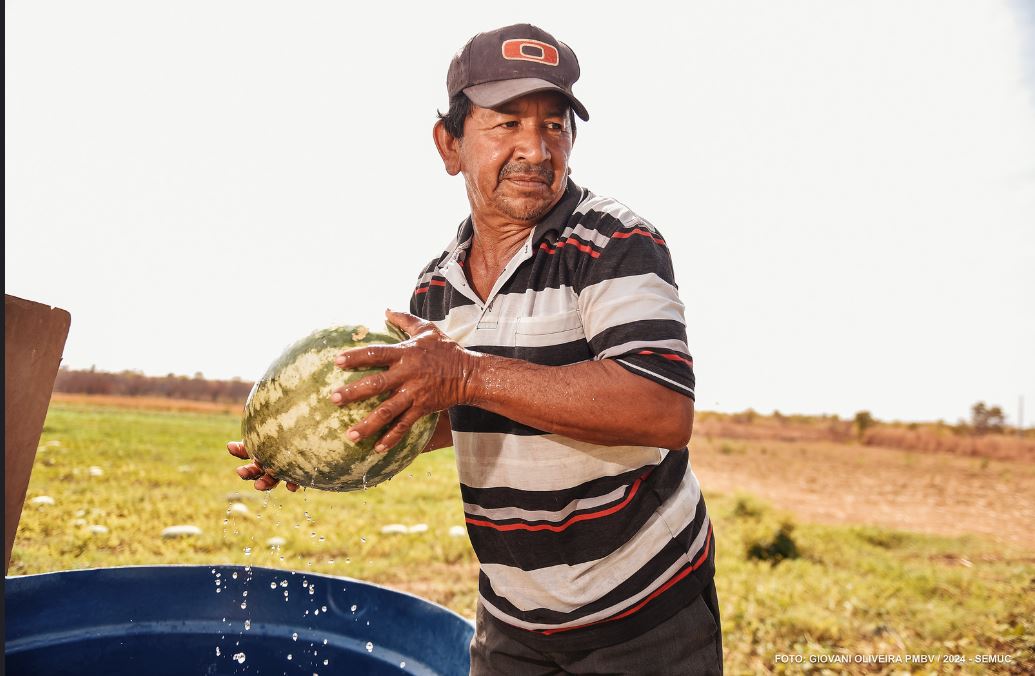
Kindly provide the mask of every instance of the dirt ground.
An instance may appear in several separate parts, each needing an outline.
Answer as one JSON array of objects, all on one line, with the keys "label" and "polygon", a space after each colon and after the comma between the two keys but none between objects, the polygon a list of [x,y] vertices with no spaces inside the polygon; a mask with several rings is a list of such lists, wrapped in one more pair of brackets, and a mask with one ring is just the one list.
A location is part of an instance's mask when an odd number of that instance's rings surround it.
[{"label": "dirt ground", "polygon": [[910,531],[949,535],[978,534],[1008,545],[1017,545],[1035,553],[1035,463],[996,460],[826,442],[775,442],[695,438],[691,446],[691,463],[706,492],[751,493],[808,522],[869,524]]}]

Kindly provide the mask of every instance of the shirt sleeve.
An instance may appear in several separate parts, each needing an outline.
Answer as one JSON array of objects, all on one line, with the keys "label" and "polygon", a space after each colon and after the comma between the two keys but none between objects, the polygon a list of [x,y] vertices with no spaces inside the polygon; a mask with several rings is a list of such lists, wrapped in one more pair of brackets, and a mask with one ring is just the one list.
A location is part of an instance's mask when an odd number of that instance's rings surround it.
[{"label": "shirt sleeve", "polygon": [[629,226],[617,225],[596,257],[584,267],[576,288],[580,313],[587,340],[596,359],[613,359],[629,371],[658,383],[693,399],[695,382],[692,360],[687,342],[684,306],[679,297],[669,251],[663,237],[653,226],[641,221]]}]

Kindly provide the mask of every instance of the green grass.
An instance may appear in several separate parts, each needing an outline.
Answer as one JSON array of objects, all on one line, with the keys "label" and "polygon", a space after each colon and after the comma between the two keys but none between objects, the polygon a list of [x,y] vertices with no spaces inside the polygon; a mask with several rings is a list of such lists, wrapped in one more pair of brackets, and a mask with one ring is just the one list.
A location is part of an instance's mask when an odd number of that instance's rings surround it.
[{"label": "green grass", "polygon": [[[258,492],[232,472],[239,462],[224,452],[225,440],[238,438],[239,419],[225,414],[179,413],[55,404],[48,415],[14,548],[10,575],[85,567],[182,563],[230,563],[260,565],[356,577],[417,593],[473,618],[476,595],[477,564],[467,538],[448,535],[450,527],[464,524],[452,451],[428,453],[387,484],[354,494]],[[1009,551],[979,538],[945,538],[868,527],[826,526],[798,523],[750,496],[707,495],[717,537],[717,570],[728,673],[799,672],[803,666],[776,664],[775,654],[824,655],[839,654],[1011,654],[1016,673],[1035,670],[1035,566],[1030,552]],[[159,534],[165,526],[190,523],[204,529],[201,537],[164,541]],[[830,667],[848,673],[909,670],[907,665]],[[382,534],[382,525],[428,524],[424,533]],[[226,513],[234,499],[249,505],[251,516]],[[32,505],[29,501],[40,494],[54,497],[55,505]],[[288,542],[278,551],[265,542],[276,535]],[[108,534],[91,534],[91,524],[107,526]],[[962,671],[982,674],[987,668],[967,664]],[[102,469],[101,476],[90,475],[91,465]]]}]

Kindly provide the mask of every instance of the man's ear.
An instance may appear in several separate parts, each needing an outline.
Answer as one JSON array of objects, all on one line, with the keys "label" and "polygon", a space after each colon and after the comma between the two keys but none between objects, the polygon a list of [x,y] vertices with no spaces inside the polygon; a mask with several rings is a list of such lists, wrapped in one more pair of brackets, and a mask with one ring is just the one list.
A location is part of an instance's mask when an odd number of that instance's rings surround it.
[{"label": "man's ear", "polygon": [[459,146],[461,140],[452,136],[445,128],[443,120],[440,120],[435,123],[433,130],[434,141],[444,165],[445,169],[449,175],[454,176],[461,172]]}]

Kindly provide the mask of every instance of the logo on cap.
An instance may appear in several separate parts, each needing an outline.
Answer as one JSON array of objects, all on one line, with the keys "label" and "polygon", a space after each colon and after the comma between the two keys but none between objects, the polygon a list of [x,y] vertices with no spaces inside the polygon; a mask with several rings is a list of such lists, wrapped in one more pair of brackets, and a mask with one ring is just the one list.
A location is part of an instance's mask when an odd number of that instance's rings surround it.
[{"label": "logo on cap", "polygon": [[512,60],[521,60],[553,66],[557,66],[559,62],[559,53],[556,47],[547,43],[530,39],[511,39],[503,42],[502,47],[502,54],[505,59]]}]

